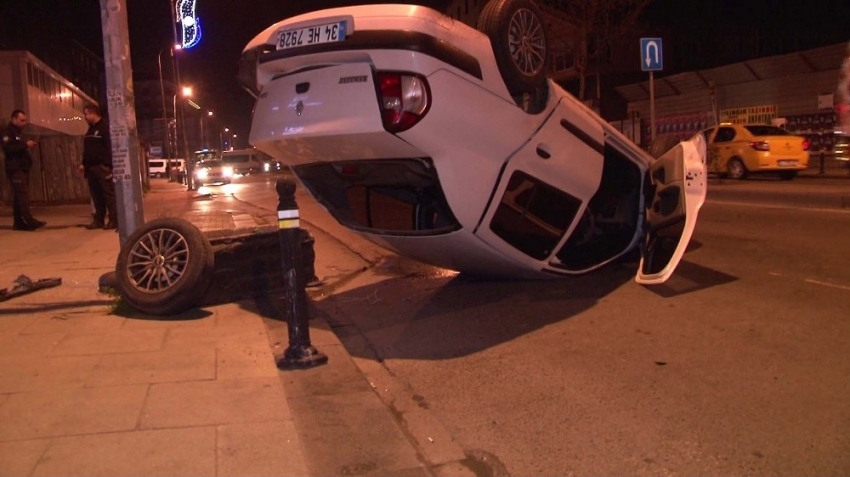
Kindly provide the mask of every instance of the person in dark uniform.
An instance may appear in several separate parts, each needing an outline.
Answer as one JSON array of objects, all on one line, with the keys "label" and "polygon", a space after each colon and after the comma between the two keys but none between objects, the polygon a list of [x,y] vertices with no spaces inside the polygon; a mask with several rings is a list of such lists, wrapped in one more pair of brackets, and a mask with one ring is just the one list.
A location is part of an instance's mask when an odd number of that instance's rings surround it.
[{"label": "person in dark uniform", "polygon": [[[91,196],[95,209],[93,220],[90,224],[86,225],[86,229],[117,229],[118,224],[117,213],[117,208],[112,170],[112,156],[111,141],[108,122],[103,120],[99,106],[90,103],[84,109],[84,116],[90,126],[84,138],[83,151],[83,163],[79,166],[88,183]],[[108,221],[104,220],[108,217]]]},{"label": "person in dark uniform", "polygon": [[5,171],[10,181],[13,198],[13,230],[32,231],[44,226],[46,222],[35,219],[30,212],[29,187],[29,174],[32,164],[32,159],[28,151],[37,144],[33,139],[22,140],[22,128],[28,123],[26,114],[20,110],[14,110],[11,115],[11,120],[7,126],[0,131],[0,140],[5,158]]}]

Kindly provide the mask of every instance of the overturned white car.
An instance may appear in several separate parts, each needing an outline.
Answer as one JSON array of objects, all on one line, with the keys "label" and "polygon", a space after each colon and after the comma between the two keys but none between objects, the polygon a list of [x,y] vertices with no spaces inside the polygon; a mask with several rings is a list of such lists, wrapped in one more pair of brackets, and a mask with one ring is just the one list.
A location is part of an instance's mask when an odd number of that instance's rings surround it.
[{"label": "overturned white car", "polygon": [[407,5],[370,5],[323,10],[280,21],[256,36],[246,47],[239,67],[243,84],[257,96],[249,142],[289,166],[308,190],[341,223],[394,252],[438,266],[476,274],[521,277],[549,277],[587,273],[640,248],[643,254],[637,279],[640,283],[660,283],[668,278],[685,251],[706,193],[705,145],[700,135],[678,145],[659,159],[652,158],[552,81],[546,79],[548,50],[540,12],[530,0],[491,0],[483,10],[476,30],[426,7]]}]

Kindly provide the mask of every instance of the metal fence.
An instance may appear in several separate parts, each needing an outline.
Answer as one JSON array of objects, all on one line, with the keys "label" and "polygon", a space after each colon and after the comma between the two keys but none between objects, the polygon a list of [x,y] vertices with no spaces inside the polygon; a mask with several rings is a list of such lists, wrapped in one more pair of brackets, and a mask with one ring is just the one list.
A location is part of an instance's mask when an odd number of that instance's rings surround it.
[{"label": "metal fence", "polygon": [[[83,143],[83,136],[41,136],[38,141],[38,146],[30,151],[33,161],[33,166],[30,172],[30,198],[33,203],[42,204],[84,203],[91,201],[87,183],[82,174],[78,172],[78,166],[82,163]],[[7,205],[11,204],[12,199],[9,182],[6,176],[5,167],[0,167],[0,201]],[[143,188],[148,189],[146,157],[141,153],[139,171],[143,178]],[[0,149],[0,162],[6,161]]]},{"label": "metal fence", "polygon": [[[82,162],[83,138],[76,136],[44,136],[39,139],[38,146],[30,150],[33,161],[33,166],[30,172],[30,197],[32,202],[52,204],[86,202],[90,200],[87,183],[77,169]],[[0,199],[7,204],[11,204],[11,196],[10,185],[5,173],[5,168],[0,166]]]}]

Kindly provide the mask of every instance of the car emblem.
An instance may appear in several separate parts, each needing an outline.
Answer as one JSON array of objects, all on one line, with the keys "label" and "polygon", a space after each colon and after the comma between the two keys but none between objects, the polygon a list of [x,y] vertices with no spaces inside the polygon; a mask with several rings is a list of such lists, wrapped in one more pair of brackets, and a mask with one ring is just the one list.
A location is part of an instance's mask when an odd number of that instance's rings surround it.
[{"label": "car emblem", "polygon": [[297,104],[295,109],[298,116],[302,116],[301,115],[304,109],[304,105],[302,100],[301,102],[300,99]]},{"label": "car emblem", "polygon": [[786,146],[785,144],[786,150],[790,150],[791,146],[789,145],[791,144],[786,142]]}]

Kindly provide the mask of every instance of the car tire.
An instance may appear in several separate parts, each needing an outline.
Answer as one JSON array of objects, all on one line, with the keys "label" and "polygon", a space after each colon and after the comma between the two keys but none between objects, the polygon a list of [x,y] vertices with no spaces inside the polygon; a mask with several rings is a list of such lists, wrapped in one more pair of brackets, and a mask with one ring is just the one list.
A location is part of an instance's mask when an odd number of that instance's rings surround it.
[{"label": "car tire", "polygon": [[534,93],[545,84],[549,68],[549,50],[543,17],[538,7],[530,0],[491,0],[482,10],[478,20],[477,29],[489,37],[499,70],[510,94],[514,96]]},{"label": "car tire", "polygon": [[199,229],[189,222],[182,219],[169,217],[157,219],[143,225],[130,236],[120,250],[116,265],[116,283],[119,294],[133,307],[142,312],[153,315],[171,315],[180,313],[192,307],[202,299],[212,280],[214,264],[214,253],[210,243]]},{"label": "car tire", "polygon": [[727,164],[727,178],[735,180],[743,179],[747,177],[748,172],[743,162],[738,158],[731,158]]},{"label": "car tire", "polygon": [[798,171],[781,171],[780,170],[779,175],[780,180],[787,181],[793,180],[798,174]]}]

